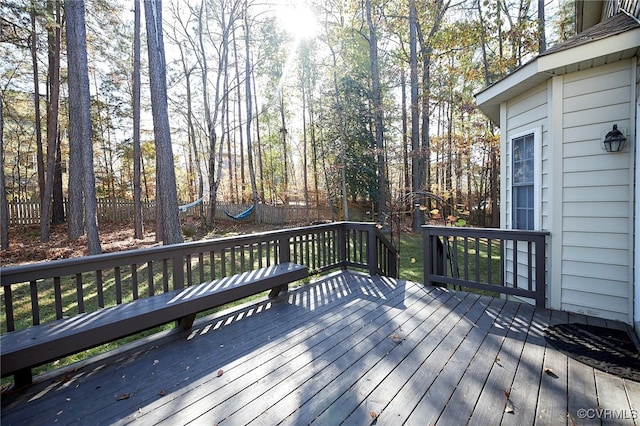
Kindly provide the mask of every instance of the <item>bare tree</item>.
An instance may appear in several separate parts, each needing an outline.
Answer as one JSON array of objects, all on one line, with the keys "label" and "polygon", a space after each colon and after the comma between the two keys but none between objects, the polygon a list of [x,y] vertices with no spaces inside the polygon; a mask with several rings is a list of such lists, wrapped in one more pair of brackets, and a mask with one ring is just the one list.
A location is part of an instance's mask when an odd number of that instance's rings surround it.
[{"label": "bare tree", "polygon": [[[37,12],[37,5],[36,0],[31,0],[31,22],[30,45],[33,69],[34,99],[35,125],[36,147],[36,157],[38,178],[39,194],[42,207],[46,203],[42,203],[45,190],[45,171],[43,150],[41,116],[40,107],[39,72],[37,52],[38,40],[36,24]],[[43,242],[48,241],[48,235],[46,235],[46,239],[42,239]],[[47,203],[47,209],[51,205]],[[47,222],[47,229],[49,225]]]},{"label": "bare tree", "polygon": [[245,0],[244,14],[245,48],[245,89],[247,117],[246,127],[247,149],[248,163],[253,201],[252,201],[255,212],[256,223],[260,223],[260,216],[257,211],[258,201],[258,192],[256,182],[256,175],[255,171],[252,134],[251,125],[253,118],[252,93],[251,81],[250,42],[250,35],[248,13],[248,2]]},{"label": "bare tree", "polygon": [[[410,41],[410,89],[411,119],[411,128],[412,188],[412,192],[418,192],[422,190],[424,185],[421,179],[421,175],[420,171],[424,166],[424,160],[420,154],[419,125],[418,93],[417,54],[417,13],[415,0],[409,1],[410,12],[409,19]],[[424,221],[423,213],[419,206],[415,206],[413,211],[412,228],[415,231],[419,231]]]},{"label": "bare tree", "polygon": [[134,47],[133,82],[133,185],[134,207],[134,237],[137,239],[143,239],[143,223],[141,199],[141,159],[140,136],[141,92],[141,82],[140,78],[141,72],[141,48],[140,35],[141,19],[140,0],[135,0],[134,5]]},{"label": "bare tree", "polygon": [[[87,235],[89,254],[97,254],[101,252],[97,223],[97,207],[93,161],[92,134],[91,124],[89,82],[87,64],[85,15],[84,0],[67,0],[65,3],[68,64],[69,98],[69,124],[70,158],[79,157],[81,174],[81,200],[84,204],[84,222]],[[70,181],[70,187],[78,183]]]},{"label": "bare tree", "polygon": [[378,189],[378,210],[379,216],[383,221],[386,215],[387,203],[387,181],[386,174],[385,155],[383,111],[379,72],[378,55],[378,47],[376,29],[372,18],[371,7],[371,0],[366,0],[365,5],[367,22],[369,31],[369,39],[372,85],[372,89],[374,112],[375,134],[377,159]]},{"label": "bare tree", "polygon": [[4,168],[4,141],[3,137],[4,133],[3,106],[3,101],[2,94],[0,91],[0,249],[4,250],[9,248],[9,235],[8,231],[9,225],[8,212],[8,206]]},{"label": "bare tree", "polygon": [[165,245],[184,242],[180,226],[175,172],[168,113],[166,78],[166,65],[162,27],[162,4],[160,0],[144,0],[149,64],[149,75],[157,166],[156,175],[156,202],[158,207],[156,220],[160,222],[158,228],[162,233],[162,240]]}]

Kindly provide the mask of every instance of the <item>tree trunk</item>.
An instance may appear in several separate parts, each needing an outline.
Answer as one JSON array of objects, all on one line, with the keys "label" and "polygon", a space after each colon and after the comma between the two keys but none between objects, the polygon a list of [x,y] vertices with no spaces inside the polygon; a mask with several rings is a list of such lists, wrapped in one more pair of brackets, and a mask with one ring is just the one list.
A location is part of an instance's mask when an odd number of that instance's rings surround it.
[{"label": "tree trunk", "polygon": [[56,146],[56,156],[54,170],[52,210],[52,224],[56,225],[65,222],[64,197],[63,190],[62,167],[61,133],[59,128],[58,131]]},{"label": "tree trunk", "polygon": [[[410,11],[409,25],[410,35],[410,92],[411,114],[411,148],[412,169],[411,173],[412,179],[412,192],[415,193],[422,191],[421,172],[423,165],[422,156],[420,152],[418,97],[417,52],[417,13],[415,4],[415,0],[409,1]],[[412,231],[418,232],[424,222],[424,216],[420,206],[415,202],[413,206],[412,225]]]},{"label": "tree trunk", "polygon": [[3,109],[3,102],[2,93],[0,93],[0,249],[4,250],[9,248],[9,216],[4,167],[4,141],[3,136],[4,132]]},{"label": "tree trunk", "polygon": [[[60,78],[60,63],[62,15],[60,2],[57,0],[49,0],[47,4],[48,12],[51,16],[55,16],[56,23],[55,27],[49,27],[48,34],[48,40],[49,52],[48,56],[49,72],[49,97],[47,113],[47,166],[51,160],[49,150],[54,150],[54,162],[53,173],[51,176],[47,175],[47,179],[52,178],[52,193],[53,197],[52,220],[52,224],[58,224],[64,222],[64,213],[62,187],[61,158],[61,140],[59,126]],[[47,173],[51,172],[47,169]]]},{"label": "tree trunk", "polygon": [[[81,158],[82,166],[82,192],[84,204],[84,218],[89,254],[97,254],[101,252],[97,223],[97,207],[95,187],[95,178],[93,166],[93,153],[91,127],[89,82],[87,64],[85,15],[84,0],[71,0],[65,2],[65,10],[67,22],[66,32],[67,36],[69,96],[69,110],[70,138],[75,137],[78,141],[73,145],[80,150],[75,153],[70,152],[70,157],[77,156]],[[76,129],[72,134],[71,129]]]},{"label": "tree trunk", "polygon": [[[32,59],[34,92],[34,101],[36,149],[36,155],[39,191],[39,195],[41,202],[41,207],[44,206],[43,199],[45,191],[45,169],[42,138],[42,131],[40,105],[39,78],[39,71],[37,53],[36,9],[37,5],[36,0],[31,0],[31,23],[30,46]],[[49,223],[47,222],[45,231],[41,225],[41,241],[46,243],[49,239]],[[51,34],[52,30],[48,28],[48,33]],[[46,237],[43,232],[46,231]],[[48,2],[48,6],[52,2]]]},{"label": "tree trunk", "polygon": [[258,224],[262,223],[257,209],[258,205],[258,193],[256,181],[256,176],[254,162],[254,157],[252,141],[252,133],[251,124],[253,116],[251,77],[250,46],[250,30],[248,18],[248,3],[245,1],[244,31],[245,29],[245,89],[247,118],[246,127],[247,151],[249,172],[250,176],[251,188],[253,200],[255,222]]},{"label": "tree trunk", "polygon": [[280,105],[280,110],[281,126],[280,130],[282,138],[283,158],[283,181],[284,183],[283,188],[284,196],[283,198],[286,205],[288,202],[289,191],[288,172],[288,160],[287,137],[288,131],[286,126],[285,117],[284,96],[281,90],[279,95]]},{"label": "tree trunk", "polygon": [[387,207],[387,181],[386,174],[385,155],[383,111],[380,83],[378,59],[378,51],[376,30],[372,19],[371,8],[371,0],[366,0],[365,4],[367,21],[369,30],[369,38],[370,56],[372,79],[372,89],[374,112],[375,133],[377,158],[378,190],[378,200],[377,205],[380,222],[386,221]]},{"label": "tree trunk", "polygon": [[546,37],[545,8],[545,0],[538,0],[538,16],[540,36],[539,37],[539,53],[543,53],[546,49]]},{"label": "tree trunk", "polygon": [[162,28],[162,3],[158,0],[144,0],[148,50],[150,89],[157,163],[156,178],[156,202],[161,208],[161,216],[156,218],[162,223],[163,241],[165,245],[174,244],[183,242],[179,218],[177,190],[168,113],[166,79],[166,66]]},{"label": "tree trunk", "polygon": [[400,186],[400,191],[401,195],[405,195],[409,190],[409,164],[408,133],[408,120],[407,107],[406,84],[406,74],[404,66],[401,71],[401,111],[402,141],[402,157],[403,161],[402,174],[402,183]]},{"label": "tree trunk", "polygon": [[141,17],[140,0],[134,0],[134,55],[133,74],[132,78],[133,82],[133,187],[134,209],[134,238],[143,240],[144,236],[142,206],[141,167],[141,152],[140,129],[141,103],[141,43],[140,39],[141,25]]}]

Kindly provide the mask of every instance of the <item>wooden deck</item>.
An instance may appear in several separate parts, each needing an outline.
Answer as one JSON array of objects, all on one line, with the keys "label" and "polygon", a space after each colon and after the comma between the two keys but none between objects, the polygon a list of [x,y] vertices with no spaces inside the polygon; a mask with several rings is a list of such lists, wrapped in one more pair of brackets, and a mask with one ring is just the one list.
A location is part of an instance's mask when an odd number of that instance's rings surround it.
[{"label": "wooden deck", "polygon": [[192,332],[148,339],[144,345],[98,359],[60,377],[50,376],[20,394],[3,395],[1,424],[127,424],[264,425],[287,424],[349,425],[508,424],[638,424],[640,412],[640,383],[624,380],[593,369],[571,359],[546,345],[543,331],[551,322],[591,322],[602,325],[597,319],[540,309],[528,305],[435,288],[426,288],[414,283],[348,272],[326,276],[273,302],[261,301],[197,321]]}]

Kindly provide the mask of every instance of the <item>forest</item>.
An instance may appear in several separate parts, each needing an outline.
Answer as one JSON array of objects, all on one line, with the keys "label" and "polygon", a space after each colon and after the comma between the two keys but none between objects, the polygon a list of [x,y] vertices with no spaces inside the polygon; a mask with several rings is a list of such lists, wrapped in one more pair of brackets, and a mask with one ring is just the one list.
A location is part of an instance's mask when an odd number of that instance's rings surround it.
[{"label": "forest", "polygon": [[46,243],[51,225],[67,221],[70,240],[86,234],[90,253],[101,252],[95,208],[97,199],[129,200],[136,206],[135,235],[143,238],[142,202],[155,201],[157,239],[167,244],[182,242],[178,205],[197,201],[194,216],[202,228],[212,227],[219,203],[258,208],[265,205],[303,205],[311,209],[328,206],[332,219],[350,219],[350,209],[363,205],[382,225],[399,213],[410,217],[415,230],[431,215],[481,226],[499,226],[499,132],[475,106],[474,94],[495,82],[552,45],[574,34],[573,2],[566,0],[299,0],[4,0],[0,5],[0,152],[0,200],[3,249],[8,245],[8,204],[26,200],[40,200],[40,238]]}]

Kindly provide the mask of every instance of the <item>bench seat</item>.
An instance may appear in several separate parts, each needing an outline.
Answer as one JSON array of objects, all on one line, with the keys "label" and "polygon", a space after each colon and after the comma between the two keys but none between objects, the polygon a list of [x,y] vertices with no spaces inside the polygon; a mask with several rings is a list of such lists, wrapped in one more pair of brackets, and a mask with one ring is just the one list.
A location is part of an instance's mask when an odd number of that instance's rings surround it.
[{"label": "bench seat", "polygon": [[269,296],[273,298],[282,290],[286,290],[287,284],[308,277],[308,267],[292,263],[279,264],[218,279],[183,289],[176,290],[133,301],[119,305],[39,325],[0,336],[1,367],[2,377],[14,374],[16,387],[31,383],[31,368],[93,347],[173,321],[177,321],[179,327],[186,329],[190,328],[197,313],[272,289]]}]

